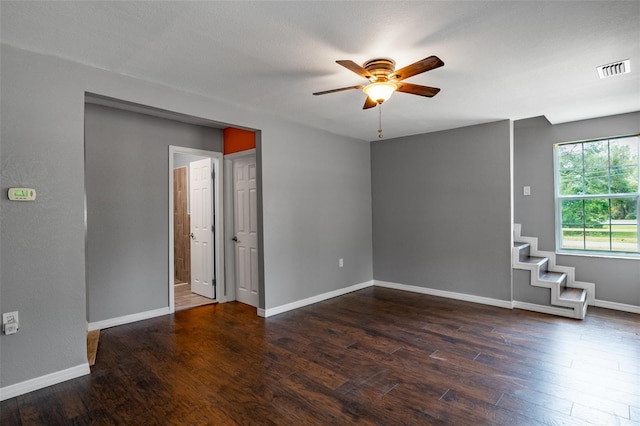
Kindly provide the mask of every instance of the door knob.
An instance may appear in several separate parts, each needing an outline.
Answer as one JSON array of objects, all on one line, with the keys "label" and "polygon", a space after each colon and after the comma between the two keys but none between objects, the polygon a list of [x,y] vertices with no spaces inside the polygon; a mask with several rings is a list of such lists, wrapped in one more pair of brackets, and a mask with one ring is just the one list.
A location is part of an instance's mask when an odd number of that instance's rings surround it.
[{"label": "door knob", "polygon": [[231,239],[235,242],[239,242],[238,238],[236,237],[238,236],[235,236]]},{"label": "door knob", "polygon": [[190,237],[191,239],[195,239],[195,237],[194,233],[190,233]]}]

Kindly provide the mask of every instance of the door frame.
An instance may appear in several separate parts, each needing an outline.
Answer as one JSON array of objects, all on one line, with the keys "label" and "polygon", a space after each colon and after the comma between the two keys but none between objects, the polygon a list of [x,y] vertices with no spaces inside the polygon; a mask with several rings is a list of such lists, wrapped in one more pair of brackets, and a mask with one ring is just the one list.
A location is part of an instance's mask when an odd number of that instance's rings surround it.
[{"label": "door frame", "polygon": [[226,300],[220,296],[225,288],[225,248],[224,244],[225,226],[224,216],[225,206],[223,202],[224,196],[224,179],[223,154],[219,152],[176,146],[169,145],[169,179],[168,188],[169,200],[168,204],[169,216],[169,227],[168,231],[169,237],[168,251],[169,257],[168,287],[169,307],[169,313],[175,313],[174,287],[175,283],[174,246],[173,191],[173,177],[174,155],[179,154],[195,155],[212,159],[212,165],[216,178],[214,184],[213,198],[214,206],[212,210],[215,231],[214,252],[214,261],[217,297],[215,300],[221,302]]}]

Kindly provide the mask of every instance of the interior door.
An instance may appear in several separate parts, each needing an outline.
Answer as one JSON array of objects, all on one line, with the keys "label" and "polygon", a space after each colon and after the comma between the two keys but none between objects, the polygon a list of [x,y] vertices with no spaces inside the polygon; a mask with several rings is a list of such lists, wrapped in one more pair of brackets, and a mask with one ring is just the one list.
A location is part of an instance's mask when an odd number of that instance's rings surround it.
[{"label": "interior door", "polygon": [[257,203],[257,177],[255,156],[235,160],[233,164],[234,186],[234,221],[235,235],[234,233],[236,268],[236,299],[241,302],[258,307],[258,274]]},{"label": "interior door", "polygon": [[212,162],[210,158],[191,162],[189,174],[190,190],[189,188],[191,218],[190,222],[191,236],[191,291],[209,298],[215,298],[213,260],[214,256],[212,219],[213,203],[213,189]]}]

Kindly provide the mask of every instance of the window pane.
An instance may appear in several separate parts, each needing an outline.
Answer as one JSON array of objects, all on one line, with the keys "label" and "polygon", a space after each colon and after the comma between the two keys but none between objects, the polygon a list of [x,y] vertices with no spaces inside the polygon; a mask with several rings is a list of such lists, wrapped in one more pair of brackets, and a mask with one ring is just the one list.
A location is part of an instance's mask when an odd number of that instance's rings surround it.
[{"label": "window pane", "polygon": [[637,218],[638,198],[611,199],[612,210],[611,231],[612,239],[611,250],[615,251],[634,252],[638,252],[638,222]]},{"label": "window pane", "polygon": [[638,192],[638,166],[614,166],[611,170],[611,194],[622,194]]},{"label": "window pane", "polygon": [[584,160],[584,176],[585,194],[609,194],[609,146],[608,141],[604,141],[592,142],[583,144]]},{"label": "window pane", "polygon": [[610,250],[610,234],[608,225],[610,218],[610,204],[608,199],[586,199],[584,202],[585,226],[586,224],[585,235],[585,249],[590,250],[602,250],[606,251]]},{"label": "window pane", "polygon": [[611,163],[611,193],[631,193],[638,192],[638,138],[624,138],[610,141]]},{"label": "window pane", "polygon": [[561,247],[567,249],[584,249],[584,229],[585,227],[583,211],[583,200],[564,200],[561,202],[562,206],[562,238]]},{"label": "window pane", "polygon": [[612,140],[610,142],[611,151],[612,163],[618,162],[625,165],[638,165],[638,137],[626,137],[628,138],[623,138]]},{"label": "window pane", "polygon": [[576,195],[584,193],[582,170],[578,171],[572,170],[566,171],[560,171],[560,195]]},{"label": "window pane", "polygon": [[559,193],[562,195],[574,195],[584,193],[583,178],[582,144],[569,144],[558,146],[556,152],[558,160],[560,184]]}]

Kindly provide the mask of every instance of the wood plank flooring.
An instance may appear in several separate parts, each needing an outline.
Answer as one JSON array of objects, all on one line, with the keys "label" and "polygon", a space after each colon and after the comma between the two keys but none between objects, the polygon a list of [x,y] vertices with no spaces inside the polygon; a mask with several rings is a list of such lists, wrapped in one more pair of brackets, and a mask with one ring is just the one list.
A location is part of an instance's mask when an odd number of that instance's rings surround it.
[{"label": "wood plank flooring", "polygon": [[181,283],[174,286],[174,307],[175,311],[183,310],[205,305],[217,303],[215,300],[193,293],[190,291],[191,286],[187,283]]},{"label": "wood plank flooring", "polygon": [[1,425],[121,424],[126,425],[343,425],[347,424],[386,425],[452,424],[457,425],[640,425],[640,316],[591,307],[584,322],[517,310],[510,310],[381,288],[369,288],[267,319],[256,317],[255,309],[237,302],[203,307],[101,331],[100,350],[92,374],[1,402]]}]

